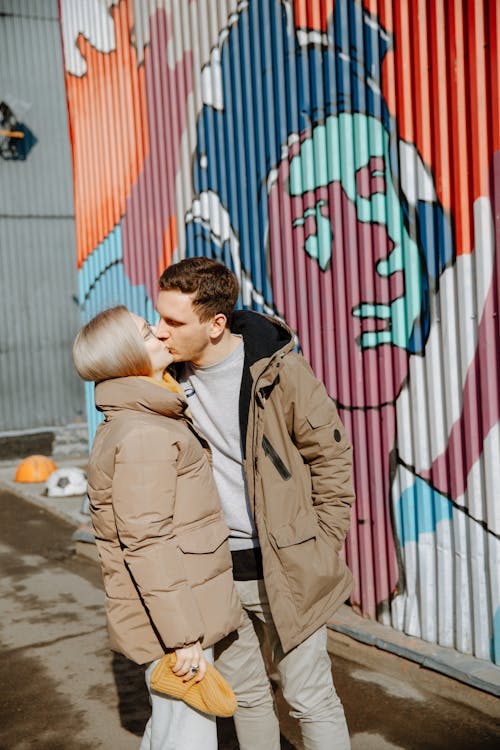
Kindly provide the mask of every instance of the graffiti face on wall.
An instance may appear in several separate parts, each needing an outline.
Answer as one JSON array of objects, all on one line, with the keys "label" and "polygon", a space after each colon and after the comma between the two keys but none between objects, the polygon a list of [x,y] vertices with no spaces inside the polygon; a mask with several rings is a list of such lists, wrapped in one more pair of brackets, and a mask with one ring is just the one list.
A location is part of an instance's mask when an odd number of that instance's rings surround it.
[{"label": "graffiti face on wall", "polygon": [[[410,236],[403,220],[403,209],[391,169],[389,150],[389,136],[382,123],[372,116],[344,113],[338,116],[331,116],[291,148],[287,159],[281,163],[269,196],[270,254],[273,277],[277,275],[279,263],[293,264],[296,253],[307,253],[306,267],[316,263],[324,274],[325,304],[333,310],[341,304],[342,312],[337,328],[339,341],[331,340],[331,345],[346,352],[351,366],[368,375],[378,365],[394,370],[393,378],[382,384],[384,390],[374,395],[364,388],[364,376],[360,378],[358,388],[354,382],[345,383],[334,374],[328,388],[341,405],[352,407],[373,406],[395,400],[407,371],[407,353],[414,349],[414,331],[424,313],[425,270],[417,243]],[[290,318],[289,299],[276,288],[275,303],[286,319]],[[283,226],[283,216],[289,217],[288,225]],[[301,323],[299,318],[297,328],[301,339]]]}]

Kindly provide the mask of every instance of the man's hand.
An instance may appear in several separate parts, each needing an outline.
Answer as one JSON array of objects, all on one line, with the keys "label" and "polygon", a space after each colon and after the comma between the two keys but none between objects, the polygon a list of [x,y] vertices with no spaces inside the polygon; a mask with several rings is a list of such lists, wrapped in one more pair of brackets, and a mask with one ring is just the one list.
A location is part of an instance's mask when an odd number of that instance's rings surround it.
[{"label": "man's hand", "polygon": [[179,676],[186,676],[184,681],[188,681],[194,678],[196,682],[200,682],[203,678],[206,672],[207,664],[201,644],[198,640],[197,642],[188,646],[174,650],[177,658],[176,664],[172,671]]}]

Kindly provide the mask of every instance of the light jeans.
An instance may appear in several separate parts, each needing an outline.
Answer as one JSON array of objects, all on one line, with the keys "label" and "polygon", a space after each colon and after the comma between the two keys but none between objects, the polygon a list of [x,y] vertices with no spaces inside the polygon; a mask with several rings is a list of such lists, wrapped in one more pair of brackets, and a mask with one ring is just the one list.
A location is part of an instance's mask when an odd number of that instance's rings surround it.
[{"label": "light jeans", "polygon": [[[151,674],[158,661],[156,660],[149,665],[145,674],[152,710],[151,716],[146,726],[139,750],[201,750],[217,750],[217,733],[215,717],[199,712],[184,702],[161,693],[151,690],[150,683]],[[213,663],[213,648],[203,651],[208,662]]]},{"label": "light jeans", "polygon": [[237,581],[236,586],[245,611],[243,624],[238,631],[238,637],[229,636],[215,646],[216,666],[232,686],[238,700],[238,708],[234,717],[240,750],[280,750],[280,738],[279,725],[274,706],[274,700],[256,627],[261,630],[264,641],[262,645],[277,674],[285,699],[291,708],[290,715],[299,720],[305,750],[349,750],[350,742],[343,708],[334,688],[330,658],[327,651],[327,637],[326,626],[321,628],[287,654],[283,653],[271,615],[265,587],[263,581]]}]

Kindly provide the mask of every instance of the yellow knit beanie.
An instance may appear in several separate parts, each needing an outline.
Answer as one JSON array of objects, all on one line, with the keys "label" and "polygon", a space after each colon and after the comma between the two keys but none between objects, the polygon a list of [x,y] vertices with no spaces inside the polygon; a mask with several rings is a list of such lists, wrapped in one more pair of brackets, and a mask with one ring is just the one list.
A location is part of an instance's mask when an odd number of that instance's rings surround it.
[{"label": "yellow knit beanie", "polygon": [[185,676],[178,676],[172,670],[176,663],[176,654],[172,652],[166,654],[159,662],[154,669],[151,676],[151,688],[158,692],[164,693],[184,701],[198,710],[208,714],[223,717],[229,717],[233,715],[237,707],[237,702],[233,690],[215,667],[207,662],[207,670],[203,678],[199,683],[194,680],[185,681]]}]

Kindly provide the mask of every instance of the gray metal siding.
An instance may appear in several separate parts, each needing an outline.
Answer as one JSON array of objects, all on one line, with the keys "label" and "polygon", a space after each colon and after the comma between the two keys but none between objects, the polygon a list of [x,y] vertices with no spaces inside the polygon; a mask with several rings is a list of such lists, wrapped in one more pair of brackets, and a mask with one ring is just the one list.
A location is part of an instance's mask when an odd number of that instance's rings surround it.
[{"label": "gray metal siding", "polygon": [[49,425],[60,425],[80,420],[83,409],[83,388],[74,372],[71,360],[71,343],[78,326],[78,311],[76,301],[75,240],[71,162],[57,0],[10,2],[0,0],[0,101],[6,101],[20,121],[32,131],[37,141],[25,160],[0,161],[0,431],[26,429]]}]

